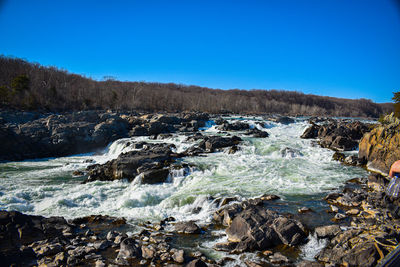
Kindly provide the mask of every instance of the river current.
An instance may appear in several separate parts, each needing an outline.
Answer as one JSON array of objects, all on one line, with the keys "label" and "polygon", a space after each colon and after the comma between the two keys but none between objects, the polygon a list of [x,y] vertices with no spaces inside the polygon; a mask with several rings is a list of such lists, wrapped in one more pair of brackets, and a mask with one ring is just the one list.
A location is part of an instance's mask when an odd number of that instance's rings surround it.
[{"label": "river current", "polygon": [[[195,220],[201,225],[211,221],[213,212],[217,209],[215,199],[222,197],[236,197],[240,200],[267,194],[278,194],[282,199],[276,206],[277,210],[296,213],[298,208],[305,206],[317,211],[327,209],[326,204],[320,200],[323,195],[341,186],[349,179],[366,176],[367,172],[361,168],[346,166],[332,160],[333,151],[314,145],[312,140],[301,139],[300,136],[309,125],[306,120],[296,119],[295,123],[286,125],[265,120],[255,117],[248,118],[230,117],[229,120],[244,120],[259,129],[269,132],[268,138],[254,138],[234,132],[244,140],[239,146],[240,150],[234,154],[228,154],[228,150],[203,156],[187,157],[180,160],[194,167],[174,171],[166,183],[151,185],[137,184],[122,180],[113,182],[97,181],[81,185],[82,177],[74,177],[72,171],[83,170],[88,166],[95,163],[104,163],[131,149],[126,144],[139,141],[174,143],[178,153],[193,145],[193,142],[186,142],[187,135],[177,134],[163,140],[151,140],[147,137],[126,138],[115,141],[102,151],[95,153],[65,157],[0,163],[0,210],[15,210],[28,214],[48,216],[62,216],[72,218],[96,214],[124,217],[134,225],[144,221],[156,222],[166,217],[172,216],[179,220]],[[203,134],[218,134],[211,120],[202,131]],[[311,239],[309,246],[314,250],[319,244],[310,244],[317,241]],[[213,241],[205,240],[201,246],[208,247]],[[304,254],[309,249],[305,245]]]}]

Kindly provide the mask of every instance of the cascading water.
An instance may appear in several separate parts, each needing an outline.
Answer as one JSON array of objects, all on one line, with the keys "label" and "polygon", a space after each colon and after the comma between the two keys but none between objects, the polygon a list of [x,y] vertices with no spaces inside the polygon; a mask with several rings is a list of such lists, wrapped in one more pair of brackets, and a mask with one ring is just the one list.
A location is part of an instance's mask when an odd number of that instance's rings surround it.
[{"label": "cascading water", "polygon": [[[324,205],[319,203],[320,195],[340,186],[348,179],[366,176],[366,171],[360,168],[345,166],[332,160],[333,152],[311,144],[310,140],[301,139],[300,136],[308,126],[307,122],[299,120],[292,124],[286,125],[263,120],[259,118],[244,118],[251,126],[269,133],[269,138],[254,138],[238,133],[244,141],[240,144],[238,153],[232,154],[222,152],[212,153],[205,156],[188,157],[181,159],[181,163],[187,163],[189,167],[173,171],[166,183],[150,185],[130,183],[126,181],[97,181],[81,185],[82,178],[72,176],[73,170],[83,170],[88,166],[95,163],[104,163],[109,160],[117,158],[119,154],[133,150],[132,144],[136,142],[165,142],[175,144],[178,154],[195,143],[186,141],[187,135],[177,134],[163,140],[151,140],[146,137],[127,138],[115,141],[100,155],[87,154],[68,157],[5,163],[0,163],[0,210],[16,210],[29,214],[49,216],[62,216],[69,218],[98,214],[125,217],[133,224],[142,221],[155,221],[171,216],[179,220],[196,220],[201,224],[211,221],[212,213],[217,209],[214,199],[226,196],[234,196],[238,199],[253,197],[268,193],[277,194],[285,201],[293,201],[295,208],[299,205]],[[208,123],[202,134],[220,134],[213,123]],[[314,253],[305,248],[305,258]]]}]

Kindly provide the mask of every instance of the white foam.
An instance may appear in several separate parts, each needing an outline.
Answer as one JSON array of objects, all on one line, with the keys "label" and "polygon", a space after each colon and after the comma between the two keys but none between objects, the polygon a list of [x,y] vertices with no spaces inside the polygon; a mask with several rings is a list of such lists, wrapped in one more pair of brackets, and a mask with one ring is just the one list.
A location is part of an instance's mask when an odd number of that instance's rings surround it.
[{"label": "white foam", "polygon": [[308,260],[313,261],[315,256],[324,248],[325,248],[328,242],[328,240],[324,239],[319,239],[316,235],[315,233],[311,234],[310,234],[308,238],[308,242],[300,248],[301,250],[301,255],[304,260]]},{"label": "white foam", "polygon": [[[257,119],[247,118],[243,120],[263,131],[265,127],[270,135],[268,138],[253,138],[243,135],[244,142],[239,146],[240,150],[233,155],[222,152],[209,154],[205,157],[188,157],[182,159],[183,163],[188,163],[197,167],[193,169],[174,170],[169,177],[168,182],[154,185],[132,184],[125,181],[102,182],[98,181],[80,185],[81,179],[72,177],[71,172],[77,169],[82,170],[94,162],[103,163],[133,149],[130,144],[143,141],[154,143],[164,142],[174,144],[177,152],[181,152],[196,143],[186,141],[187,135],[174,135],[163,140],[151,140],[147,137],[137,137],[118,140],[109,145],[102,155],[81,155],[36,161],[0,163],[0,209],[15,209],[33,214],[65,216],[69,218],[97,214],[126,217],[130,220],[157,220],[167,216],[172,216],[182,220],[192,219],[202,221],[210,220],[213,211],[217,208],[213,203],[213,198],[226,196],[253,197],[268,193],[278,194],[284,198],[291,195],[310,195],[323,192],[341,185],[345,180],[365,175],[365,171],[359,168],[347,167],[330,159],[334,152],[318,147],[313,147],[310,140],[301,139],[300,136],[309,125],[305,122],[298,122],[287,125]],[[302,153],[292,156],[282,156],[281,150],[287,147],[292,148]],[[210,122],[203,134],[214,134],[218,131]],[[264,125],[259,125],[260,120]]]}]

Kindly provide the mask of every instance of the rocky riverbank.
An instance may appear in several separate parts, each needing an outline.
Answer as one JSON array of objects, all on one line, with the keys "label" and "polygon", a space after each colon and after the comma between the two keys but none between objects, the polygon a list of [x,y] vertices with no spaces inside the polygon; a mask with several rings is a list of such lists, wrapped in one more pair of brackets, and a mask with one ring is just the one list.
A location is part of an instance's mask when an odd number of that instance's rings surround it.
[{"label": "rocky riverbank", "polygon": [[[0,257],[3,263],[28,266],[44,265],[55,266],[218,266],[232,265],[239,257],[246,266],[330,266],[334,265],[363,266],[374,266],[397,245],[400,236],[399,203],[385,195],[386,178],[378,175],[372,175],[367,178],[354,179],[325,197],[330,209],[322,212],[299,206],[298,213],[283,212],[275,207],[286,204],[279,196],[269,194],[243,200],[235,197],[219,197],[212,195],[207,197],[217,208],[211,221],[177,221],[171,216],[160,221],[132,226],[125,219],[96,215],[68,220],[61,217],[46,217],[28,215],[11,211],[0,211]],[[94,181],[113,181],[125,178],[134,184],[164,184],[173,170],[188,167],[179,160],[183,158],[201,155],[206,156],[218,151],[225,151],[226,155],[237,152],[247,135],[268,141],[269,134],[264,127],[257,128],[241,121],[230,123],[222,119],[215,119],[217,133],[206,135],[196,131],[211,117],[207,114],[153,115],[103,113],[114,117],[101,122],[94,120],[87,130],[87,135],[77,134],[73,142],[92,142],[96,126],[112,130],[104,131],[104,140],[129,136],[150,136],[159,142],[130,141],[126,143],[130,150],[107,162],[87,167],[85,185],[90,185]],[[304,138],[320,138],[320,144],[324,147],[340,151],[350,150],[356,146],[363,135],[370,130],[369,125],[357,122],[330,121],[326,123],[314,123],[303,134]],[[199,251],[187,249],[182,240],[190,241],[209,238],[218,231],[218,237],[227,241],[215,243],[213,250],[227,253],[225,257],[218,260]],[[31,134],[35,133],[34,127],[40,130],[37,136],[55,138],[52,131],[42,129],[43,121],[52,116],[44,116],[37,119],[13,124],[9,118],[3,129],[14,129],[28,127]],[[188,148],[177,153],[175,145],[161,141],[174,132],[185,133],[187,139],[195,143]],[[326,244],[312,261],[304,261],[299,255],[302,247],[314,239],[320,244]],[[280,151],[284,157],[294,158],[303,156],[301,151],[288,147]],[[25,131],[15,132],[15,137],[35,139]],[[79,122],[64,119],[73,129],[72,137]],[[111,126],[119,121],[124,126],[121,131]],[[310,221],[319,217],[327,217],[323,223]],[[289,118],[277,123],[287,124],[294,122]],[[45,143],[35,144],[52,146],[47,138]],[[252,253],[254,257],[242,258],[247,253]],[[62,144],[67,144],[70,139],[66,138]],[[12,155],[19,155],[13,150]]]},{"label": "rocky riverbank", "polygon": [[103,148],[112,141],[129,136],[147,136],[175,132],[194,132],[204,125],[209,118],[209,114],[199,113],[186,113],[166,116],[161,114],[139,115],[141,114],[98,111],[86,111],[61,114],[43,114],[37,113],[2,111],[0,115],[0,140],[2,147],[0,154],[0,160],[20,160],[49,157],[57,157],[90,152]]},{"label": "rocky riverbank", "polygon": [[[29,266],[105,266],[109,265],[128,266],[223,266],[232,260],[229,256],[246,252],[258,253],[258,258],[246,261],[246,266],[269,266],[270,264],[282,266],[374,266],[397,246],[400,235],[400,220],[399,203],[386,196],[384,190],[387,183],[386,179],[378,175],[372,175],[365,179],[355,179],[347,183],[340,191],[329,194],[324,199],[331,205],[329,211],[332,215],[332,223],[314,228],[301,216],[304,212],[310,216],[320,216],[311,210],[299,209],[299,214],[281,214],[273,210],[273,203],[279,200],[279,196],[267,195],[239,202],[233,198],[216,199],[220,207],[214,214],[212,223],[200,228],[195,222],[176,222],[174,218],[167,218],[157,223],[146,223],[140,226],[141,231],[126,235],[132,228],[124,218],[115,218],[101,215],[67,220],[61,217],[46,217],[25,215],[18,212],[0,211],[1,228],[0,233],[0,256],[2,263]],[[216,261],[197,251],[188,251],[179,246],[179,238],[200,238],[214,229],[223,227],[228,242],[215,244],[214,250],[226,251],[228,256]],[[311,236],[328,244],[317,254],[314,261],[298,261],[295,253],[287,253],[310,241]]]}]

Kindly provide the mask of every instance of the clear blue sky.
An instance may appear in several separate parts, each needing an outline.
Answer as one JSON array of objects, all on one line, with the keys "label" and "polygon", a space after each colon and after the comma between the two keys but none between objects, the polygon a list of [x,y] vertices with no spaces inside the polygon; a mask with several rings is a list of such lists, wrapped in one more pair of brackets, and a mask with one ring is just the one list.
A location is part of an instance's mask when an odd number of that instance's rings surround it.
[{"label": "clear blue sky", "polygon": [[400,91],[400,3],[394,0],[278,0],[176,1],[172,0],[112,1],[40,1],[0,0],[0,54],[18,57],[45,65],[50,65],[98,79],[109,74],[120,80],[170,82],[189,84],[225,89],[233,88],[246,89],[279,89],[300,91],[306,93],[348,98],[367,98],[377,102],[391,102],[392,91]]}]

